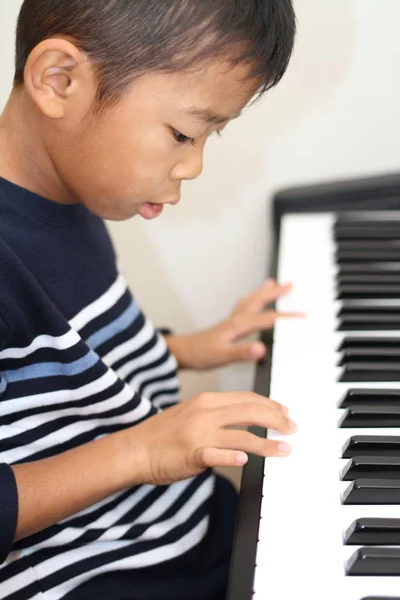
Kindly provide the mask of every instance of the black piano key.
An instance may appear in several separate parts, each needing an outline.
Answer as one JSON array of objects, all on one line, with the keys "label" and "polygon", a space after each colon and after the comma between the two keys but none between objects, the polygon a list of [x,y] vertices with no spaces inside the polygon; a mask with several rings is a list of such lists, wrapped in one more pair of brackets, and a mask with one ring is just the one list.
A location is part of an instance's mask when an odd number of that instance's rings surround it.
[{"label": "black piano key", "polygon": [[349,438],[344,445],[342,451],[342,458],[351,458],[361,456],[371,456],[380,457],[384,456],[391,457],[400,457],[400,436],[379,436],[357,435]]},{"label": "black piano key", "polygon": [[390,262],[398,262],[400,259],[400,249],[382,250],[364,250],[366,251],[358,250],[342,250],[338,249],[335,254],[335,260],[338,265],[347,262],[369,262],[373,261]]},{"label": "black piano key", "polygon": [[370,347],[351,348],[345,350],[341,353],[341,357],[338,364],[340,366],[353,362],[361,361],[362,362],[369,362],[369,361],[378,363],[383,362],[389,362],[400,361],[400,346],[388,348],[384,348],[381,346],[374,346]]},{"label": "black piano key", "polygon": [[395,406],[400,407],[400,390],[359,389],[350,389],[345,393],[343,397],[339,402],[338,408],[347,408],[351,406]]},{"label": "black piano key", "polygon": [[345,364],[339,379],[340,382],[383,382],[400,381],[400,362],[395,363],[383,362],[381,363],[357,362]]},{"label": "black piano key", "polygon": [[341,303],[341,307],[336,316],[340,318],[347,316],[354,316],[373,315],[385,317],[400,316],[400,303],[396,300],[389,301],[385,303],[381,303],[378,301],[364,299],[358,300],[348,300]]},{"label": "black piano key", "polygon": [[338,352],[342,352],[346,350],[354,349],[375,348],[379,350],[383,350],[391,348],[400,348],[400,337],[366,337],[346,336],[342,341],[339,346],[337,350]]},{"label": "black piano key", "polygon": [[400,519],[370,518],[360,518],[353,522],[344,535],[344,544],[349,545],[400,545]]},{"label": "black piano key", "polygon": [[356,211],[351,209],[344,211],[339,211],[335,216],[335,220],[334,225],[337,227],[343,227],[351,225],[368,226],[371,224],[376,224],[376,226],[383,226],[392,225],[399,221],[400,223],[400,210],[391,209],[389,213],[385,210],[371,209],[367,209],[360,211]]},{"label": "black piano key", "polygon": [[361,299],[344,300],[341,307],[338,311],[336,316],[338,320],[338,329],[344,331],[353,330],[394,330],[399,329],[400,319],[400,309],[399,300],[391,300],[390,304],[386,303],[380,303],[379,300]]},{"label": "black piano key", "polygon": [[359,478],[376,479],[400,479],[400,457],[355,457],[349,460],[342,472],[342,481],[352,481]]},{"label": "black piano key", "polygon": [[371,275],[375,274],[379,275],[383,274],[394,275],[400,275],[400,262],[381,262],[372,261],[368,262],[346,263],[340,264],[337,274],[338,277],[346,274]]},{"label": "black piano key", "polygon": [[366,547],[362,547],[354,553],[352,557],[348,561],[346,565],[346,574],[350,576],[400,576],[400,549],[396,548]]},{"label": "black piano key", "polygon": [[353,406],[346,409],[339,423],[339,428],[363,428],[368,427],[372,428],[387,427],[400,427],[400,408],[396,406]]},{"label": "black piano key", "polygon": [[347,240],[388,240],[392,239],[395,240],[400,239],[400,228],[398,225],[390,226],[383,228],[375,228],[374,225],[368,227],[362,227],[352,226],[341,228],[335,228],[334,233],[334,237],[336,241]]},{"label": "black piano key", "polygon": [[364,600],[400,600],[400,598],[399,596],[393,597],[395,596],[386,597],[388,596],[371,596],[369,597],[365,597],[361,599]]},{"label": "black piano key", "polygon": [[380,226],[392,225],[398,221],[400,221],[400,211],[392,209],[389,213],[385,210],[367,209],[360,211],[349,210],[336,213],[334,225],[337,227],[343,227],[351,225],[368,226],[372,223]]},{"label": "black piano key", "polygon": [[395,240],[370,240],[366,241],[360,240],[345,240],[339,241],[337,245],[338,249],[343,250],[350,250],[369,251],[374,250],[379,251],[381,250],[400,249],[400,238]]},{"label": "black piano key", "polygon": [[400,504],[400,480],[392,479],[375,479],[361,478],[352,481],[343,494],[342,499],[342,503],[346,505],[359,505],[380,504],[384,505],[395,504]]},{"label": "black piano key", "polygon": [[342,331],[396,331],[400,330],[400,315],[384,315],[370,314],[364,313],[366,314],[344,316],[340,318],[337,330]]},{"label": "black piano key", "polygon": [[379,299],[386,298],[390,299],[395,298],[400,298],[400,284],[382,285],[379,286],[374,284],[340,284],[337,290],[336,297],[338,300],[359,299],[365,298],[372,299]]},{"label": "black piano key", "polygon": [[400,274],[393,275],[388,273],[378,273],[380,274],[366,272],[361,274],[355,273],[341,273],[339,272],[336,277],[337,285],[350,284],[355,284],[374,285],[378,287],[388,285],[400,285]]}]

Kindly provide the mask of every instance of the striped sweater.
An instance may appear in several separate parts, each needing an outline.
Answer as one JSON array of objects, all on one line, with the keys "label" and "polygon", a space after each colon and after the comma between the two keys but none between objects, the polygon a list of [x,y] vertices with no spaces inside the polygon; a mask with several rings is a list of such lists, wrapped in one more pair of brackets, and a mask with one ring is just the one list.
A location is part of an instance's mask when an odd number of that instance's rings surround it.
[{"label": "striped sweater", "polygon": [[106,574],[113,593],[108,594],[106,584],[97,598],[117,598],[114,586],[121,574],[159,565],[185,555],[200,544],[207,537],[216,479],[211,473],[164,487],[145,485],[123,491],[31,537],[13,544],[17,517],[17,490],[10,465],[44,459],[116,431],[130,427],[179,401],[180,394],[176,359],[169,353],[165,340],[141,311],[116,266],[116,257],[104,223],[80,205],[65,206],[54,203],[0,178],[0,586],[0,599],[11,600],[75,598],[74,591]]}]

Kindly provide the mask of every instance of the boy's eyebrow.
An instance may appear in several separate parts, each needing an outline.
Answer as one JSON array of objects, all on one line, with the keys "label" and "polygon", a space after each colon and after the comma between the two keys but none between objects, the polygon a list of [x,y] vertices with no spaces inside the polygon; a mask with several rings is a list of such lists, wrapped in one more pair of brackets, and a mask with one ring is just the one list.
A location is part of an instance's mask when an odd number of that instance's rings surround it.
[{"label": "boy's eyebrow", "polygon": [[210,109],[201,109],[193,107],[185,111],[186,115],[195,117],[203,121],[208,124],[219,125],[226,122],[240,117],[242,113],[241,112],[233,117],[228,117],[220,115],[215,113]]}]

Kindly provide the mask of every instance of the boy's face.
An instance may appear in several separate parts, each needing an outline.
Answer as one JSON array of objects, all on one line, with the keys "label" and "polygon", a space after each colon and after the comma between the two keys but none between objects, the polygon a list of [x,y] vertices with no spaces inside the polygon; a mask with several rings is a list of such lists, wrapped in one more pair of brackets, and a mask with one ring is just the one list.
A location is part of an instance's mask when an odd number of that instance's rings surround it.
[{"label": "boy's face", "polygon": [[[106,219],[123,220],[138,214],[149,220],[160,215],[164,204],[177,204],[180,198],[182,181],[198,178],[202,171],[204,147],[209,136],[223,129],[230,120],[236,118],[257,92],[260,81],[244,80],[248,67],[227,68],[227,64],[217,63],[192,73],[150,73],[137,79],[117,106],[97,115],[92,111],[96,88],[92,70],[87,65],[87,61],[75,57],[76,68],[67,70],[67,77],[62,70],[49,67],[51,62],[38,54],[37,61],[31,63],[33,85],[28,85],[28,92],[40,111],[41,135],[60,184],[62,202],[79,200],[93,212]],[[53,53],[52,62],[64,59]],[[62,40],[65,47],[72,46],[68,41]],[[47,42],[57,43],[58,39]]]}]

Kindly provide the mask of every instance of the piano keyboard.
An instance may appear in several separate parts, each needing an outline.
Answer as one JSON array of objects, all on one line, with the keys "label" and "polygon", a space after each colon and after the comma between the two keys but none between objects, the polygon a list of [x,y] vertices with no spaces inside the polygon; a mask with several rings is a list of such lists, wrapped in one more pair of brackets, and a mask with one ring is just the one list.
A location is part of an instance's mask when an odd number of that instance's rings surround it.
[{"label": "piano keyboard", "polygon": [[[292,446],[292,455],[286,459],[266,459],[255,572],[253,600],[291,600],[295,598],[311,600],[347,600],[400,599],[400,213],[382,213],[326,214],[286,215],[282,220],[278,264],[278,281],[295,283],[292,293],[278,302],[278,311],[304,311],[308,316],[302,320],[282,320],[277,323],[274,336],[270,397],[290,407],[291,415],[298,425],[298,433],[286,439]],[[281,436],[271,431],[267,435],[275,439]]]}]

